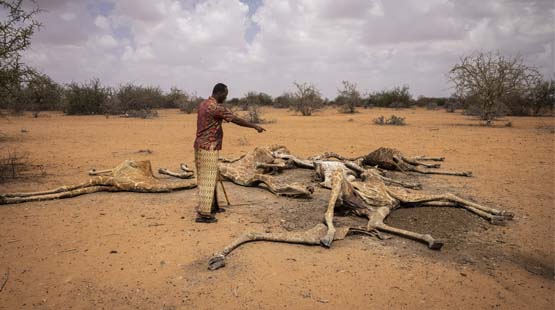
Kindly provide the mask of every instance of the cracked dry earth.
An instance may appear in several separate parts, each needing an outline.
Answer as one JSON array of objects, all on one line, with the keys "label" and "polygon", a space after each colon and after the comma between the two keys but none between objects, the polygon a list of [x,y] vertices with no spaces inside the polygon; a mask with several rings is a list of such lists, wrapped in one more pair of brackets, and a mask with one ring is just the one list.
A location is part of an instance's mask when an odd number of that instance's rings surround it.
[{"label": "cracked dry earth", "polygon": [[[391,114],[391,110],[372,109],[353,115],[338,114],[335,110],[326,110],[312,117],[293,116],[288,111],[268,109],[264,117],[276,120],[263,135],[226,124],[223,156],[234,157],[259,145],[284,144],[295,154],[303,157],[332,150],[346,156],[361,155],[382,146],[394,147],[410,155],[439,155],[447,157],[443,167],[453,170],[472,170],[473,178],[413,175],[406,176],[394,171],[389,176],[422,182],[426,191],[438,193],[448,191],[483,204],[515,212],[516,218],[506,226],[494,226],[462,209],[444,208],[417,208],[395,210],[387,220],[389,224],[433,235],[446,241],[442,251],[431,251],[425,245],[398,237],[382,240],[365,236],[350,236],[326,248],[263,242],[244,245],[229,256],[226,267],[212,272],[207,270],[207,258],[245,231],[278,231],[307,229],[322,221],[330,191],[317,187],[312,200],[278,198],[262,188],[247,188],[224,182],[232,204],[215,225],[194,224],[195,190],[161,194],[121,193],[99,193],[62,200],[0,206],[0,295],[0,309],[206,309],[221,308],[254,309],[342,308],[349,309],[387,308],[469,308],[484,309],[509,308],[554,309],[554,118],[510,118],[513,128],[486,128],[474,125],[475,121],[462,115],[419,109],[395,111],[399,116],[406,117],[408,125],[403,127],[375,126],[371,121],[378,116]],[[167,109],[155,120],[107,118],[103,116],[74,117],[51,113],[35,119],[30,116],[0,119],[2,156],[9,150],[25,151],[32,163],[43,166],[45,176],[35,176],[32,171],[25,177],[0,185],[0,192],[42,190],[86,179],[89,168],[109,168],[125,159],[150,159],[155,167],[177,168],[180,162],[193,163],[192,144],[196,117]],[[279,177],[311,180],[311,170],[290,170]],[[366,223],[365,219],[336,216],[336,224]]]}]

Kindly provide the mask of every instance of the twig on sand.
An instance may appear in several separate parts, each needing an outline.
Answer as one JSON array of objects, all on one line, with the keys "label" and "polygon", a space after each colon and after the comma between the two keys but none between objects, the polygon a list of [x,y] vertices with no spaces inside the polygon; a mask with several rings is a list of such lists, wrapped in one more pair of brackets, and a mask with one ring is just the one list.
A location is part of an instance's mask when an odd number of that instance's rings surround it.
[{"label": "twig on sand", "polygon": [[4,274],[3,278],[4,278],[0,287],[0,292],[2,292],[9,278],[9,268]]},{"label": "twig on sand", "polygon": [[237,285],[235,288],[234,286],[231,290],[231,291],[233,295],[233,296],[237,298],[238,296],[238,288],[239,288]]},{"label": "twig on sand", "polygon": [[77,248],[71,248],[69,249],[63,250],[58,252],[59,255],[59,253],[72,252],[77,250]]}]

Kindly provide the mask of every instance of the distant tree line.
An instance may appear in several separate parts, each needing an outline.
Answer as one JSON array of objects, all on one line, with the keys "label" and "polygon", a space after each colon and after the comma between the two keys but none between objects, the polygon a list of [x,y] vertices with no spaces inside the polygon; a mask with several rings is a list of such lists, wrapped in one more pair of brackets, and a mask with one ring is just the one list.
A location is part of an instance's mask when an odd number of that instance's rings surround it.
[{"label": "distant tree line", "polygon": [[187,113],[191,113],[195,111],[198,104],[202,99],[192,93],[188,93],[173,86],[169,92],[164,92],[159,86],[143,86],[129,83],[115,87],[108,87],[102,84],[98,78],[82,83],[75,82],[64,85],[60,85],[44,74],[36,74],[20,86],[18,90],[8,97],[2,97],[0,101],[0,109],[6,109],[16,114],[25,111],[32,111],[36,117],[42,111],[60,110],[67,114],[74,115],[120,115],[146,118],[156,116],[156,109],[171,108],[178,108]]},{"label": "distant tree line", "polygon": [[[318,88],[313,84],[295,82],[293,91],[283,93],[275,98],[266,93],[251,91],[240,98],[229,99],[226,104],[241,111],[245,111],[254,122],[258,121],[261,107],[269,107],[289,109],[304,116],[308,116],[325,107],[336,107],[341,113],[356,113],[359,108],[383,107],[400,109],[416,106],[433,110],[443,108],[450,112],[462,109],[465,114],[481,116],[485,121],[489,117],[498,117],[504,115],[535,115],[552,114],[554,110],[555,81],[541,80],[525,91],[507,93],[492,106],[484,107],[483,100],[479,95],[472,93],[447,97],[423,97],[413,98],[408,85],[398,86],[388,89],[362,94],[357,88],[357,84],[343,80],[343,87],[337,90],[337,96],[332,100],[325,99]],[[156,116],[156,109],[177,108],[186,113],[194,113],[203,98],[194,93],[190,93],[174,86],[168,91],[163,91],[159,86],[146,86],[129,83],[114,87],[104,86],[98,78],[81,83],[75,82],[63,85],[57,83],[48,76],[36,72],[12,90],[10,96],[0,96],[0,109],[18,113],[30,110],[37,117],[41,111],[59,110],[71,115],[120,115],[146,118]]]},{"label": "distant tree line", "polygon": [[[508,57],[497,52],[477,52],[463,57],[447,74],[456,91],[450,98],[412,97],[408,84],[378,91],[361,93],[356,83],[344,80],[333,101],[324,98],[316,85],[305,82],[293,82],[293,89],[274,98],[266,93],[250,91],[242,97],[229,100],[228,104],[247,113],[251,121],[260,121],[260,107],[268,106],[290,109],[307,117],[326,106],[334,106],[344,113],[356,113],[358,108],[384,107],[391,108],[407,108],[413,106],[424,106],[430,109],[444,107],[449,113],[462,108],[466,114],[478,116],[489,125],[498,117],[504,115],[532,115],[553,114],[555,107],[555,81],[544,79],[535,68],[525,65],[522,57]],[[156,110],[164,108],[178,108],[187,113],[193,113],[202,99],[194,93],[190,93],[175,87],[166,92],[157,86],[147,86],[130,83],[114,87],[106,87],[98,78],[81,83],[58,84],[49,77],[26,65],[22,60],[22,53],[30,46],[32,35],[42,27],[35,17],[42,11],[34,0],[29,7],[20,0],[0,0],[0,13],[4,16],[0,20],[0,85],[0,113],[7,109],[13,112],[32,111],[36,117],[41,111],[61,110],[68,114],[89,114],[123,115],[133,117],[156,117]]]}]

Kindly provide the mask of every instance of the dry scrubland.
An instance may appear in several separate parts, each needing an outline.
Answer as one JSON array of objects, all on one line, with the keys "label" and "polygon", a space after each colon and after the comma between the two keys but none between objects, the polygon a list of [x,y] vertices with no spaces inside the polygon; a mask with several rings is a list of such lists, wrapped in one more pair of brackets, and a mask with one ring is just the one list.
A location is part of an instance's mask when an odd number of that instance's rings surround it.
[{"label": "dry scrubland", "polygon": [[[313,215],[320,217],[326,200],[308,201],[274,197],[263,189],[247,189],[225,183],[233,204],[255,203],[228,208],[217,225],[194,224],[195,191],[186,191],[167,194],[100,193],[64,200],[0,206],[0,286],[6,282],[0,294],[0,309],[114,309],[305,308],[382,309],[387,307],[420,308],[505,308],[553,309],[554,223],[554,118],[508,118],[514,127],[484,128],[464,115],[418,109],[401,110],[371,109],[349,116],[329,109],[311,117],[296,116],[285,110],[267,109],[264,118],[276,120],[264,134],[226,124],[223,157],[238,155],[260,145],[277,143],[287,145],[293,153],[304,156],[331,150],[346,155],[365,154],[381,146],[397,148],[410,155],[441,155],[446,157],[445,168],[456,170],[472,170],[476,176],[471,178],[414,176],[430,191],[450,191],[486,204],[513,211],[518,216],[507,227],[493,226],[459,209],[452,212],[401,210],[394,221],[409,222],[446,239],[442,252],[434,252],[415,242],[399,238],[382,241],[366,237],[354,236],[334,244],[331,249],[295,245],[263,243],[246,245],[232,254],[225,268],[212,272],[206,269],[206,258],[245,230],[280,230],[295,221],[295,210],[318,210]],[[177,168],[180,162],[193,163],[192,147],[196,115],[186,115],[174,110],[162,110],[159,118],[150,120],[111,118],[100,116],[66,116],[50,113],[35,119],[27,116],[0,120],[2,156],[8,149],[26,152],[33,163],[43,165],[46,175],[36,179],[24,179],[0,185],[0,192],[42,190],[85,180],[89,168],[111,168],[125,159],[150,159],[155,167]],[[371,123],[375,117],[392,114],[406,117],[408,126],[378,126]],[[152,154],[136,152],[145,149],[153,150]]]}]

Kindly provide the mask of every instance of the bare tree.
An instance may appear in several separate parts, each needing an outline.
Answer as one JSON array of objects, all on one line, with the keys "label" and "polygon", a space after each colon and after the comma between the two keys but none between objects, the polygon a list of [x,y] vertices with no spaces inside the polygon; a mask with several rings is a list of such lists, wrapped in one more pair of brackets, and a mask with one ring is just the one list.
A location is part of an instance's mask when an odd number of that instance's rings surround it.
[{"label": "bare tree", "polygon": [[462,98],[475,97],[480,118],[485,121],[489,127],[498,115],[498,112],[503,105],[504,99],[517,94],[525,94],[530,92],[533,86],[537,84],[541,77],[538,71],[534,68],[528,66],[523,63],[523,58],[519,55],[515,57],[507,57],[497,52],[477,52],[470,55],[461,57],[459,64],[455,65],[450,71],[448,75],[449,79],[454,83],[457,94]]},{"label": "bare tree", "polygon": [[294,99],[292,103],[292,107],[295,111],[299,112],[304,116],[310,116],[315,111],[322,108],[324,101],[319,90],[312,84],[304,82],[305,83],[300,83],[294,82],[295,87],[298,88],[294,92]]},{"label": "bare tree", "polygon": [[336,99],[336,103],[342,105],[341,111],[345,113],[356,113],[356,107],[361,105],[361,101],[362,101],[360,92],[357,89],[357,84],[347,81],[342,81],[343,89],[338,89],[338,95]]},{"label": "bare tree", "polygon": [[[26,65],[22,61],[22,52],[30,46],[32,36],[38,29],[42,25],[34,18],[41,10],[36,6],[27,10],[23,0],[0,0],[0,14],[2,18],[0,21],[0,95],[4,98],[8,98],[13,99],[18,94],[21,87],[21,83],[27,81],[30,77],[34,75],[34,70]],[[34,3],[34,1],[28,1]]]}]

